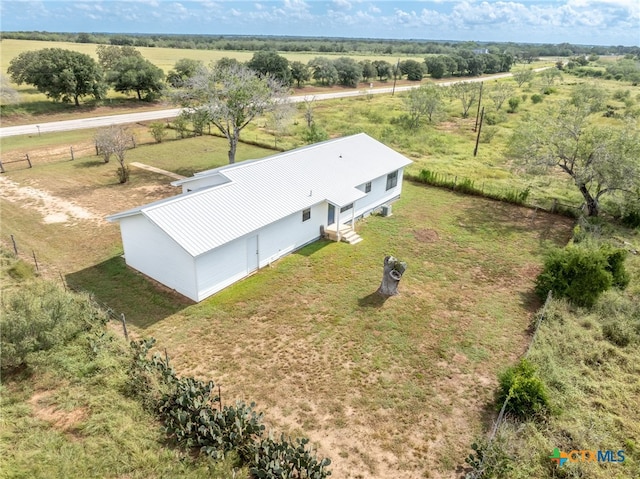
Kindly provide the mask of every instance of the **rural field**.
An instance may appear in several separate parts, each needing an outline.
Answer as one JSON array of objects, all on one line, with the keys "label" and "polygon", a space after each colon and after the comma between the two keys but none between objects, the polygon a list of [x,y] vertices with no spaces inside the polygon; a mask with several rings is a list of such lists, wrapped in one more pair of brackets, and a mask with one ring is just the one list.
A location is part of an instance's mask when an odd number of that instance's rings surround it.
[{"label": "rural field", "polygon": [[[386,477],[399,468],[399,478],[429,473],[428,477],[454,477],[474,436],[482,433],[493,417],[492,403],[496,372],[519,355],[527,343],[529,323],[540,304],[530,291],[544,252],[551,245],[563,245],[571,235],[571,220],[406,182],[403,195],[391,218],[371,217],[358,226],[364,242],[356,246],[324,242],[315,243],[200,304],[192,305],[155,288],[123,265],[117,227],[103,221],[105,215],[171,194],[166,177],[136,170],[131,183],[123,188],[113,183],[108,166],[90,158],[17,171],[2,177],[3,195],[3,230],[14,234],[22,251],[35,251],[43,269],[53,277],[60,271],[69,285],[92,292],[97,300],[126,315],[135,335],[155,337],[181,373],[213,379],[222,386],[223,398],[256,401],[273,429],[311,437],[321,454],[332,457],[335,477]],[[382,258],[387,254],[394,254],[410,265],[398,296],[382,303],[374,293],[380,280]],[[241,152],[245,157],[268,153],[247,148]],[[222,140],[206,139],[209,145],[223,147]],[[25,195],[44,191],[51,197]]]},{"label": "rural field", "polygon": [[[540,302],[533,289],[548,252],[579,237],[575,219],[545,212],[554,200],[576,212],[582,200],[570,178],[557,173],[529,174],[515,167],[506,150],[509,138],[523,120],[572,95],[573,88],[590,81],[566,74],[544,95],[541,75],[518,87],[511,79],[485,82],[486,89],[507,82],[520,102],[510,114],[485,100],[493,121],[484,127],[477,156],[473,156],[475,112],[463,119],[457,99],[447,99],[439,120],[411,131],[403,126],[407,94],[381,95],[317,102],[313,106],[314,122],[329,138],[364,132],[413,159],[406,178],[417,178],[423,169],[457,182],[466,180],[484,192],[527,191],[527,208],[406,180],[391,217],[370,216],[355,226],[364,241],[356,245],[317,241],[196,305],[125,267],[118,225],[105,222],[105,216],[177,194],[169,176],[132,166],[130,182],[118,184],[115,159],[106,164],[95,152],[95,130],[2,138],[2,162],[21,160],[28,154],[34,168],[23,162],[8,163],[0,179],[3,251],[18,250],[18,257],[38,276],[83,292],[117,316],[124,313],[132,338],[155,337],[157,353],[167,354],[178,373],[216,382],[221,388],[223,404],[255,401],[271,432],[310,438],[320,457],[331,457],[332,478],[461,478],[470,470],[465,461],[473,442],[486,437],[496,418],[498,375],[527,352]],[[586,468],[568,468],[570,476],[624,479],[639,470],[638,426],[637,347],[640,285],[639,230],[611,222],[610,211],[588,232],[631,251],[626,261],[632,280],[626,292],[610,292],[590,312],[555,300],[530,355],[551,387],[553,414],[549,419],[508,423],[498,437],[516,468],[494,477],[558,477],[547,456],[557,446],[584,448],[600,440],[608,448],[624,447],[629,454],[623,470],[607,465],[591,475]],[[17,379],[3,384],[5,433],[0,436],[6,454],[0,465],[28,473],[31,462],[50,462],[61,478],[81,478],[99,471],[110,477],[231,477],[230,460],[218,468],[195,462],[166,445],[157,428],[131,433],[125,424],[152,420],[132,401],[126,402],[121,414],[98,402],[114,403],[126,380],[125,361],[94,363],[75,342],[69,350],[52,357],[63,379],[46,371],[44,356],[38,358],[34,384]],[[126,151],[126,159],[184,176],[226,164],[228,143],[213,132],[179,140],[172,126],[165,141],[156,144],[146,122],[128,126],[137,146]],[[307,144],[304,105],[298,106],[284,131],[276,132],[269,117],[260,117],[243,131],[237,161],[260,158]],[[113,96],[113,105],[48,110],[41,94],[23,87],[18,91],[26,101],[3,112],[2,125],[67,118],[165,106]],[[638,111],[639,87],[613,80],[601,81],[610,110],[619,115]],[[398,296],[383,300],[377,293],[384,256],[391,254],[408,264]],[[181,57],[215,60],[232,52],[140,48],[144,55],[166,71]],[[19,51],[54,46],[48,42],[2,40],[2,70]],[[110,348],[124,358],[120,326],[112,321],[107,333],[115,338]],[[95,45],[71,44],[67,47],[95,54]],[[318,54],[285,54],[291,60],[307,61]],[[66,355],[88,363],[89,372],[71,364]],[[97,457],[83,461],[78,443]],[[129,455],[114,461],[114,443]],[[140,441],[140,447],[119,438],[130,434]],[[250,59],[249,52],[233,52],[237,59]],[[50,457],[56,447],[66,452],[60,458]],[[100,417],[116,418],[101,429]],[[15,260],[3,252],[2,266]],[[114,378],[94,374],[118,370]],[[103,457],[99,452],[101,441],[109,445]],[[46,438],[45,447],[36,446],[40,434]],[[76,376],[82,377],[89,389],[81,389]],[[34,477],[47,477],[47,471],[39,469]]]}]

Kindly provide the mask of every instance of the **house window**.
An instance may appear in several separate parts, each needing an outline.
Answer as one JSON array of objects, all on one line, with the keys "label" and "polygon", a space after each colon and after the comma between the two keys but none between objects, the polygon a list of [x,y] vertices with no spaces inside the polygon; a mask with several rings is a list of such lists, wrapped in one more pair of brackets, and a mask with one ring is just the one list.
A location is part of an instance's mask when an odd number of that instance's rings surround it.
[{"label": "house window", "polygon": [[341,213],[351,209],[353,208],[353,203],[352,203],[340,208],[340,211]]},{"label": "house window", "polygon": [[309,220],[311,216],[311,211],[310,209],[306,209],[302,211],[302,220],[303,222]]},{"label": "house window", "polygon": [[386,190],[389,190],[397,186],[398,171],[397,170],[387,175],[387,179]]},{"label": "house window", "polygon": [[367,182],[365,185],[365,193],[369,193],[371,190],[371,182]]}]

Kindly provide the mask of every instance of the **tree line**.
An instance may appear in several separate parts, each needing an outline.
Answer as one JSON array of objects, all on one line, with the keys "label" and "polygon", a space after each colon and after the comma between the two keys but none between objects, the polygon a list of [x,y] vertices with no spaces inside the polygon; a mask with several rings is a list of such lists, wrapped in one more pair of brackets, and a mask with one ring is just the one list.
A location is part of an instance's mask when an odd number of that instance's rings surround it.
[{"label": "tree line", "polygon": [[351,53],[367,53],[397,55],[452,54],[462,50],[485,48],[491,53],[507,52],[517,57],[528,55],[532,57],[545,56],[558,56],[567,57],[577,55],[609,55],[640,54],[640,46],[620,46],[576,45],[567,43],[553,44],[532,44],[512,42],[471,42],[345,38],[300,37],[184,34],[134,34],[30,32],[21,32],[2,32],[2,38],[47,41],[58,41],[84,43],[94,43],[124,46],[237,51],[256,51],[266,49],[288,52]]},{"label": "tree line", "polygon": [[[134,92],[139,100],[152,100],[161,95],[165,87],[178,87],[203,67],[202,62],[186,58],[178,60],[166,77],[163,71],[144,58],[138,49],[132,46],[97,45],[97,61],[88,55],[70,50],[54,48],[23,52],[11,60],[8,70],[11,79],[18,84],[30,84],[55,101],[72,102],[79,106],[81,97],[91,96],[97,99],[104,98],[109,87],[115,91],[126,94]],[[260,76],[274,78],[284,85],[301,87],[312,79],[322,86],[339,85],[356,88],[361,81],[399,79],[406,78],[411,81],[420,81],[428,73],[433,79],[445,76],[477,76],[483,74],[509,71],[515,58],[509,54],[478,53],[463,51],[456,55],[441,55],[427,58],[424,62],[408,59],[393,64],[384,60],[367,60],[357,61],[350,57],[331,58],[319,56],[306,63],[295,61],[291,62],[283,56],[272,50],[262,50],[255,53],[246,65]],[[218,67],[227,67],[241,64],[237,60],[225,57],[217,63]]]}]

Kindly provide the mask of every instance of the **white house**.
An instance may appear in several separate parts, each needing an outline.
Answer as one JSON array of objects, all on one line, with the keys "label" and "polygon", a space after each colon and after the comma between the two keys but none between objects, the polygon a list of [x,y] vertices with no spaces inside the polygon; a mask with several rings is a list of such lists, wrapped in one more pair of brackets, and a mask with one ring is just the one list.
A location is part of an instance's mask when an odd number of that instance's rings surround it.
[{"label": "white house", "polygon": [[125,259],[128,265],[193,300],[200,301],[280,258],[320,238],[322,231],[338,240],[345,237],[353,243],[360,239],[350,229],[357,219],[396,200],[401,192],[404,167],[412,161],[364,133],[316,144],[257,160],[242,162],[198,173],[192,177],[172,183],[183,188],[182,194],[110,216],[107,220],[120,223]]}]

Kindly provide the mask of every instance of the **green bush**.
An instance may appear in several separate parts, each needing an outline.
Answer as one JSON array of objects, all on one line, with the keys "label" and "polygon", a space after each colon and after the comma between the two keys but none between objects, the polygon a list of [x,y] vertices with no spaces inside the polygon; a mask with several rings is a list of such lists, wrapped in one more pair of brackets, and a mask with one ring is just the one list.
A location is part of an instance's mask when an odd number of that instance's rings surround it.
[{"label": "green bush", "polygon": [[621,347],[625,347],[631,343],[637,341],[637,333],[630,321],[622,319],[615,319],[604,324],[602,329],[604,338],[612,343]]},{"label": "green bush", "polygon": [[329,139],[328,133],[323,129],[317,126],[314,122],[310,127],[304,130],[302,134],[302,138],[306,143],[310,144],[320,142]]},{"label": "green bush", "polygon": [[542,102],[543,100],[543,96],[539,94],[533,94],[531,97],[531,99],[534,104],[538,104]]},{"label": "green bush", "polygon": [[591,307],[602,293],[611,287],[613,283],[612,268],[604,251],[587,247],[569,246],[565,248],[553,250],[546,259],[543,270],[536,280],[535,290],[539,297],[545,298],[550,289],[556,297],[565,297],[577,306]]},{"label": "green bush", "polygon": [[511,413],[520,418],[526,418],[543,413],[548,409],[548,396],[546,387],[542,381],[538,376],[535,367],[527,359],[523,358],[516,365],[509,368],[499,376],[499,388],[498,403],[500,407],[508,397],[507,405],[505,411]]},{"label": "green bush", "polygon": [[506,110],[510,113],[515,113],[518,109],[519,106],[521,102],[520,98],[514,97],[513,97],[508,100],[509,108]]},{"label": "green bush", "polygon": [[149,131],[152,136],[157,143],[161,143],[165,139],[167,135],[167,131],[166,126],[163,122],[152,122],[149,127]]},{"label": "green bush", "polygon": [[82,331],[89,331],[94,324],[103,324],[107,321],[105,315],[93,305],[87,296],[67,292],[53,282],[34,281],[4,295],[0,309],[0,344],[2,353],[0,357],[0,366],[3,370],[18,367],[27,363],[29,354],[39,351],[46,350],[69,341]]},{"label": "green bush", "polygon": [[617,288],[621,289],[625,289],[628,285],[630,281],[630,277],[625,267],[625,260],[628,254],[626,250],[618,248],[615,248],[609,245],[605,245],[600,248],[606,257],[608,265],[606,269],[612,276],[612,285]]},{"label": "green bush", "polygon": [[507,119],[507,115],[502,111],[491,111],[484,114],[483,122],[489,125],[496,125],[505,122]]}]

